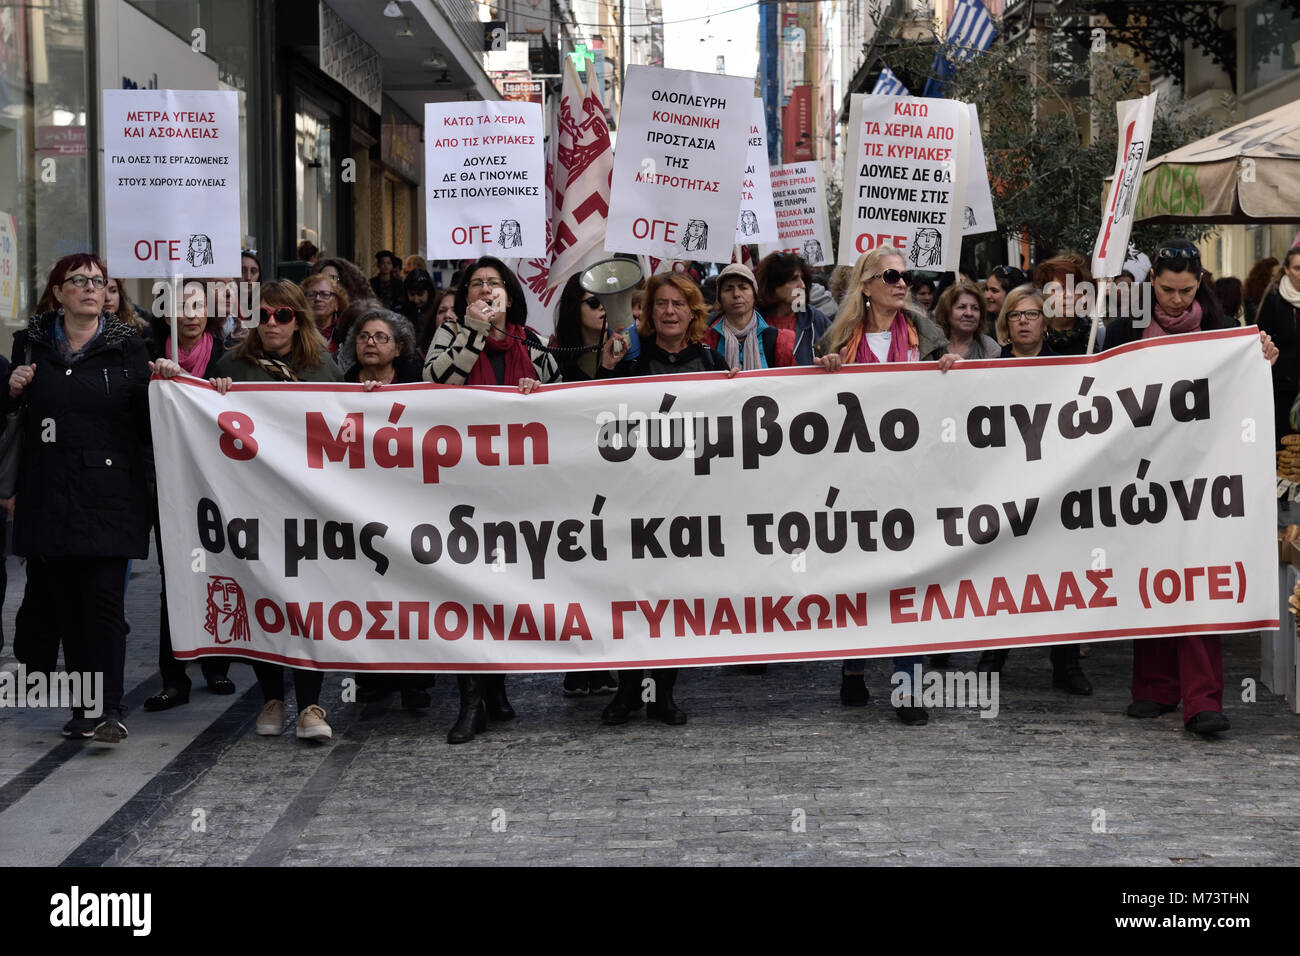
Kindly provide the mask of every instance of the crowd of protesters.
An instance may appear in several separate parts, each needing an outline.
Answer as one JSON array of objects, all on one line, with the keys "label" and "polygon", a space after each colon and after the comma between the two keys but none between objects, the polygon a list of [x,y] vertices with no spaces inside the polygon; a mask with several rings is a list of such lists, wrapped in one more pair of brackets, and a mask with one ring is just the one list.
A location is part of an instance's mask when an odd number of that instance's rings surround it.
[{"label": "crowd of protesters", "polygon": [[[63,735],[117,744],[127,737],[122,704],[126,636],[124,600],[129,560],[147,558],[152,527],[161,569],[161,545],[147,398],[150,375],[205,377],[224,395],[233,382],[356,382],[368,389],[410,382],[510,386],[528,394],[554,382],[815,365],[830,374],[847,364],[933,362],[939,376],[961,361],[1082,355],[1141,339],[1256,323],[1273,376],[1279,442],[1288,431],[1300,381],[1300,246],[1278,260],[1261,260],[1242,284],[1211,280],[1192,242],[1172,240],[1125,266],[1124,281],[1150,284],[1153,300],[1149,322],[1124,313],[1095,324],[1068,297],[1092,280],[1085,257],[1067,250],[1040,260],[1031,271],[1000,265],[986,277],[913,275],[899,250],[882,246],[823,276],[794,254],[772,253],[751,267],[733,262],[704,284],[706,266],[650,275],[633,298],[634,328],[613,332],[604,302],[571,277],[557,299],[549,341],[531,329],[524,288],[506,262],[488,256],[463,264],[447,288],[438,285],[423,259],[380,251],[370,279],[353,262],[310,250],[308,275],[299,283],[266,277],[256,252],[242,253],[241,280],[260,284],[260,303],[251,310],[232,297],[214,313],[204,285],[186,286],[174,341],[169,321],[138,309],[99,259],[91,254],[67,255],[53,266],[38,312],[15,337],[12,366],[0,359],[9,386],[5,410],[27,407],[16,497],[11,500],[14,552],[26,559],[27,577],[14,650],[29,669],[54,670],[61,646],[66,669],[105,673],[105,711],[97,719],[75,710]],[[1222,655],[1217,635],[1135,641],[1130,717],[1154,717],[1181,707],[1188,730],[1206,735],[1224,731]],[[603,722],[622,725],[641,707],[645,676],[657,687],[646,716],[669,725],[685,724],[688,715],[675,698],[677,669],[569,673],[560,688],[566,696],[610,695]],[[447,741],[460,744],[514,714],[502,675],[458,675],[460,709]],[[188,703],[192,682],[173,653],[165,599],[160,604],[159,666],[163,685],[143,706],[156,712]],[[296,736],[311,741],[333,735],[320,702],[324,673],[290,667],[297,707]],[[255,732],[278,736],[286,719],[286,674],[280,665],[258,662],[253,668],[265,702]],[[407,709],[429,708],[431,677],[372,675],[361,680],[363,700],[379,700],[397,691]],[[1071,694],[1091,695],[1077,641],[1050,647],[1054,686]],[[869,702],[864,660],[845,660],[840,667],[842,705],[861,706]],[[227,659],[206,657],[200,669],[211,693],[235,693]],[[894,707],[903,724],[925,724],[929,716],[917,695]],[[985,651],[977,667],[988,672],[1006,667],[1008,652]],[[42,420],[58,418],[59,441],[39,441]],[[923,657],[894,657],[894,671],[910,674]]]}]

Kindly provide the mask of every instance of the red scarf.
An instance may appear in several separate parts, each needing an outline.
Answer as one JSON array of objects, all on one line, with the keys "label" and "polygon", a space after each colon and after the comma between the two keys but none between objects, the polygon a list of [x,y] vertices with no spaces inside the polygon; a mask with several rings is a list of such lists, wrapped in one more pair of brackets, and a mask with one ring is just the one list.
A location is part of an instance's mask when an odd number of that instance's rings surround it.
[{"label": "red scarf", "polygon": [[[531,360],[526,342],[516,335],[523,331],[522,325],[508,329],[505,337],[498,339],[488,336],[485,348],[468,376],[466,383],[470,385],[496,385],[517,386],[521,379],[538,377]],[[505,373],[503,382],[498,382],[489,357],[489,351],[505,352]]]},{"label": "red scarf", "polygon": [[[188,350],[182,347],[179,352],[178,362],[187,373],[200,378],[204,377],[213,349],[213,338],[211,334],[205,331],[192,348]],[[164,357],[172,357],[171,340],[169,336],[164,345]]]},{"label": "red scarf", "polygon": [[1199,330],[1202,317],[1202,308],[1199,302],[1193,301],[1191,305],[1178,316],[1171,317],[1157,304],[1153,305],[1154,320],[1149,323],[1143,334],[1142,338],[1151,338],[1169,334],[1176,334]]},{"label": "red scarf", "polygon": [[[903,311],[899,309],[890,328],[891,340],[886,362],[900,362],[915,361],[919,356],[917,333],[907,320]],[[866,334],[865,320],[859,324],[840,353],[845,363],[878,364],[879,360],[871,349]]]}]

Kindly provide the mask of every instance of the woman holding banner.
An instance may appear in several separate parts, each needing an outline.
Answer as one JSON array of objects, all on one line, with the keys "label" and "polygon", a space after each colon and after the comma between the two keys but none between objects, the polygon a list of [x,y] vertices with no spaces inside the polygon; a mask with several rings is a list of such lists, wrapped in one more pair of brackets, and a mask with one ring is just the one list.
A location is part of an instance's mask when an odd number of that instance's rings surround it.
[{"label": "woman holding banner", "polygon": [[[1088,301],[1089,289],[1095,296],[1096,290],[1087,261],[1078,252],[1068,251],[1040,263],[1034,268],[1033,283],[1044,292],[1047,324],[1046,345],[1055,355],[1084,355],[1088,350],[1092,322]],[[1105,345],[1107,328],[1099,325],[1093,351],[1100,351]]]},{"label": "woman holding banner", "polygon": [[[911,274],[906,271],[903,255],[896,247],[880,246],[863,255],[854,267],[848,286],[850,290],[828,330],[817,345],[820,355],[838,354],[844,364],[931,361],[938,361],[941,372],[946,372],[958,359],[948,352],[948,339],[927,315],[918,311],[907,297]],[[842,668],[841,703],[846,706],[865,706],[870,698],[865,682],[865,660],[846,660]],[[928,713],[919,703],[919,688],[913,688],[914,693],[903,698],[912,702],[896,707],[896,716],[907,725],[920,725],[928,722]],[[904,687],[911,687],[914,671],[924,661],[921,656],[894,657],[894,684],[899,684],[899,674],[905,675]]]},{"label": "woman holding banner", "polygon": [[[1132,701],[1125,712],[1133,718],[1154,718],[1177,709],[1181,699],[1186,730],[1207,736],[1229,730],[1229,722],[1222,712],[1224,684],[1220,635],[1190,634],[1174,637],[1150,638],[1134,641],[1133,655]],[[1185,333],[1232,328],[1203,279],[1200,253],[1193,242],[1178,238],[1162,245],[1154,255],[1151,279],[1154,298],[1153,313],[1145,327],[1128,317],[1114,319],[1107,327],[1107,346],[1112,347],[1132,341]],[[1269,334],[1259,333],[1265,359],[1275,365],[1279,353]]]},{"label": "woman holding banner", "polygon": [[13,518],[13,553],[27,558],[29,581],[44,585],[27,589],[27,600],[39,600],[40,607],[23,607],[62,639],[67,671],[103,675],[103,700],[80,703],[103,706],[99,717],[87,717],[85,708],[75,709],[63,735],[115,744],[127,739],[122,707],[127,626],[123,607],[128,559],[148,557],[151,512],[148,489],[152,468],[148,396],[150,366],[145,342],[135,329],[104,313],[106,269],[93,254],[73,254],[58,260],[50,274],[46,291],[57,308],[34,316],[15,337],[6,413],[25,406]]},{"label": "woman holding banner", "polygon": [[[224,395],[234,382],[337,382],[342,379],[299,287],[288,280],[277,280],[261,285],[260,325],[216,364],[211,382]],[[322,671],[294,668],[293,674],[298,710],[296,737],[324,742],[333,735],[319,702],[323,679]],[[269,662],[256,662],[252,665],[265,701],[255,727],[258,735],[275,736],[281,734],[286,711],[284,667]]]},{"label": "woman holding banner", "polygon": [[[599,378],[728,371],[725,361],[716,350],[704,344],[708,314],[701,291],[693,281],[680,273],[670,272],[651,276],[645,291],[645,307],[637,324],[640,349],[635,359],[619,360],[627,351],[628,336],[618,332],[606,342],[601,354]],[[611,725],[626,724],[632,712],[642,707],[642,680],[647,678],[653,686],[653,696],[647,708],[647,717],[673,726],[687,723],[687,714],[675,705],[673,695],[677,674],[676,667],[647,670],[622,670],[618,672],[618,691],[602,713],[603,723]]]},{"label": "woman holding banner", "polygon": [[[424,364],[423,379],[439,383],[516,387],[524,395],[559,379],[558,366],[537,335],[526,326],[527,303],[523,289],[514,273],[499,259],[483,256],[466,269],[456,297],[456,319],[447,321],[437,329]],[[458,675],[460,706],[458,719],[447,735],[449,744],[465,743],[487,728],[487,720],[506,721],[517,716],[506,696],[504,675],[463,675]]]}]

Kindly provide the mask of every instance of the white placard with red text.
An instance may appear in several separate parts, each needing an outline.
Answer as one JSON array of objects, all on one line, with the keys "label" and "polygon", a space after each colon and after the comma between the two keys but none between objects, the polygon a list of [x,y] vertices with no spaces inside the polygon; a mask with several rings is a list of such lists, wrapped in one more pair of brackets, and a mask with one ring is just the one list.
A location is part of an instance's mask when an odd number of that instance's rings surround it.
[{"label": "white placard with red text", "polygon": [[730,260],[735,237],[751,121],[752,80],[740,77],[642,66],[628,66],[621,107],[605,241],[606,251],[639,253],[658,258],[721,262]]},{"label": "white placard with red text", "polygon": [[157,278],[180,275],[192,278],[239,276],[241,243],[238,102],[234,91],[157,90],[104,90],[103,102],[106,262],[112,275],[122,278]]},{"label": "white placard with red text", "polygon": [[1151,136],[1158,91],[1154,91],[1147,96],[1117,103],[1118,131],[1116,163],[1092,260],[1092,274],[1099,279],[1118,276],[1128,258],[1129,239],[1134,221],[1133,217],[1145,163],[1150,157]]},{"label": "white placard with red text", "polygon": [[770,169],[768,162],[765,112],[762,98],[755,97],[753,101],[753,117],[750,127],[747,153],[735,242],[742,245],[778,243],[779,238],[772,192]]},{"label": "white placard with red text", "polygon": [[778,166],[770,168],[772,191],[779,236],[777,244],[761,246],[761,252],[765,255],[774,251],[790,252],[802,256],[810,267],[833,263],[827,206],[819,165],[815,160]]},{"label": "white placard with red text", "polygon": [[173,646],[178,659],[221,653],[341,671],[553,670],[850,658],[1277,627],[1271,377],[1253,328],[1143,339],[1093,357],[961,362],[945,375],[932,363],[849,366],[831,376],[815,368],[672,376],[547,386],[528,396],[511,389],[425,385],[387,386],[370,393],[348,384],[238,384],[224,397],[199,380],[155,381],[150,390]]},{"label": "white placard with red text", "polygon": [[547,242],[544,136],[541,107],[535,103],[514,101],[426,102],[424,135],[427,244],[429,258],[464,259],[487,255],[508,259],[545,255]]},{"label": "white placard with red text", "polygon": [[850,107],[839,246],[840,262],[849,263],[877,246],[893,246],[902,251],[909,268],[933,272],[958,270],[965,217],[965,190],[969,176],[970,120],[967,104],[953,100],[854,93]]}]

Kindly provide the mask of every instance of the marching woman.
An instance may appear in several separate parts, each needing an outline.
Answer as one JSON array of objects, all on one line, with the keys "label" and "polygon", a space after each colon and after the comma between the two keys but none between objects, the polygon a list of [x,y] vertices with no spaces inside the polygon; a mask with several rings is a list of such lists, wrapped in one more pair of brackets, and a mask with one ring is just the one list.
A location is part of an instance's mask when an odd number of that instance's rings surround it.
[{"label": "marching woman", "polygon": [[326,343],[330,354],[336,353],[343,337],[339,328],[339,319],[342,312],[347,309],[349,302],[348,295],[341,285],[323,273],[319,273],[309,276],[301,282],[301,290],[311,309],[311,313],[318,329]]},{"label": "marching woman", "polygon": [[[561,293],[556,312],[555,331],[548,344],[556,358],[562,380],[568,382],[593,380],[597,374],[606,326],[606,311],[599,297],[584,291],[576,274],[569,279]],[[563,696],[611,695],[616,690],[617,680],[608,670],[595,671],[575,671],[566,673],[563,684]]]},{"label": "marching woman", "polygon": [[[260,323],[255,330],[215,364],[212,382],[223,395],[233,382],[340,382],[341,371],[333,360],[299,287],[288,280],[275,280],[261,285]],[[333,736],[324,711],[318,704],[324,677],[322,671],[292,668],[298,711],[295,735],[301,739],[324,741]],[[284,666],[267,662],[255,662],[253,666],[265,703],[256,723],[256,734],[274,737],[282,733],[286,710]]]},{"label": "marching woman", "polygon": [[[1046,343],[1045,298],[1032,284],[1025,284],[1007,292],[1003,298],[1003,307],[997,321],[997,335],[1010,343],[1000,351],[1000,357],[1021,359],[1056,356]],[[1053,669],[1053,687],[1078,695],[1092,695],[1093,689],[1081,667],[1081,645],[1076,642],[1050,646],[1049,654]],[[1001,672],[1009,655],[1007,648],[982,651],[977,667],[980,672]]]},{"label": "marching woman", "polygon": [[1029,277],[1020,269],[1000,264],[992,270],[986,281],[985,294],[987,324],[981,331],[988,336],[996,336],[997,321],[1000,314],[1005,295],[1013,289],[1029,282]]},{"label": "marching woman", "polygon": [[[187,284],[182,308],[177,319],[179,350],[173,351],[168,326],[159,324],[160,338],[155,338],[151,346],[151,354],[156,361],[178,353],[180,369],[191,375],[206,379],[215,375],[216,366],[224,353],[224,321],[220,316],[209,317],[206,313],[205,293],[201,282]],[[162,541],[157,499],[155,493],[153,522],[162,591],[159,624],[159,668],[162,681],[162,691],[146,699],[143,706],[146,711],[162,711],[188,703],[192,684],[186,673],[186,664],[174,658],[166,597],[165,570],[162,553]],[[230,658],[204,657],[199,662],[209,692],[221,695],[233,694],[237,688],[228,676]]]},{"label": "marching woman", "polygon": [[[559,380],[557,364],[536,334],[526,327],[527,304],[524,292],[514,273],[499,259],[484,256],[467,267],[456,298],[456,319],[448,320],[437,329],[424,363],[423,380],[446,384],[513,386],[526,395],[541,385]],[[448,735],[449,744],[466,743],[486,728],[488,719],[504,722],[517,716],[506,695],[504,675],[480,675],[462,674],[457,676],[460,695],[460,711]]]},{"label": "marching woman", "polygon": [[[1052,355],[1082,355],[1087,352],[1093,323],[1087,312],[1087,290],[1092,288],[1093,280],[1087,261],[1078,252],[1066,251],[1059,255],[1038,264],[1034,270],[1033,284],[1045,292],[1044,308],[1047,325],[1045,343]],[[1099,325],[1093,352],[1101,351],[1105,344],[1108,327]],[[1073,291],[1073,298],[1068,297]]]},{"label": "marching woman", "polygon": [[77,253],[58,260],[50,274],[46,291],[57,308],[35,316],[15,336],[6,412],[26,404],[13,515],[13,552],[28,559],[29,577],[39,577],[45,586],[28,589],[28,597],[43,606],[23,610],[41,618],[62,640],[67,671],[103,674],[102,714],[89,718],[81,707],[62,731],[65,736],[116,744],[127,738],[122,705],[127,627],[123,606],[128,559],[147,557],[152,512],[148,487],[153,467],[148,408],[149,359],[145,343],[136,330],[104,312],[106,269],[96,256]]},{"label": "marching woman", "polygon": [[1281,448],[1281,438],[1292,431],[1290,424],[1291,409],[1300,387],[1300,245],[1289,249],[1282,262],[1283,270],[1277,282],[1265,291],[1256,313],[1258,327],[1270,335],[1280,351],[1280,358],[1272,370],[1275,414],[1275,427],[1278,447]]},{"label": "marching woman", "polygon": [[[881,246],[863,255],[854,266],[845,300],[817,349],[823,355],[837,354],[844,364],[931,361],[938,361],[941,372],[946,372],[958,359],[948,352],[948,341],[932,320],[908,302],[909,277],[901,251],[891,246]],[[841,703],[846,706],[865,706],[870,699],[865,682],[865,660],[846,660],[842,666]],[[919,688],[915,688],[909,702],[895,707],[896,716],[908,726],[927,723],[928,714],[920,702]],[[894,657],[894,675],[905,674],[910,687],[914,666],[922,664],[921,656]]]},{"label": "marching woman", "polygon": [[756,289],[755,306],[767,325],[781,331],[793,331],[793,361],[784,361],[784,348],[779,349],[777,365],[814,365],[814,345],[828,330],[832,321],[820,310],[811,305],[809,292],[812,282],[810,269],[801,257],[788,253],[771,253],[759,262],[754,273]]},{"label": "marching woman", "polygon": [[[606,342],[601,353],[599,378],[728,371],[726,363],[716,350],[704,344],[708,314],[701,291],[692,280],[680,273],[668,272],[650,277],[645,292],[645,305],[636,329],[640,343],[637,358],[620,361],[628,346],[628,337],[620,332]],[[654,699],[647,707],[647,716],[670,725],[681,725],[687,723],[687,714],[676,705],[673,695],[677,674],[677,668],[661,668],[643,672],[654,684]],[[622,669],[618,674],[618,691],[602,713],[602,722],[612,725],[625,724],[633,711],[640,709],[643,671]]]},{"label": "marching woman", "polygon": [[[1125,712],[1132,718],[1154,718],[1177,709],[1181,700],[1185,729],[1205,736],[1229,730],[1229,722],[1221,711],[1224,687],[1221,636],[1213,634],[1189,634],[1180,636],[1140,639],[1133,643],[1132,701]],[[1203,280],[1200,253],[1192,242],[1178,238],[1162,245],[1154,255],[1151,279],[1154,296],[1153,314],[1145,327],[1135,326],[1131,317],[1116,318],[1107,327],[1106,345],[1112,347],[1136,340],[1232,327]],[[1260,338],[1265,360],[1276,364],[1279,352],[1268,333],[1261,331]]]}]

